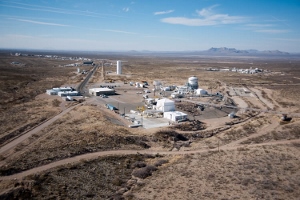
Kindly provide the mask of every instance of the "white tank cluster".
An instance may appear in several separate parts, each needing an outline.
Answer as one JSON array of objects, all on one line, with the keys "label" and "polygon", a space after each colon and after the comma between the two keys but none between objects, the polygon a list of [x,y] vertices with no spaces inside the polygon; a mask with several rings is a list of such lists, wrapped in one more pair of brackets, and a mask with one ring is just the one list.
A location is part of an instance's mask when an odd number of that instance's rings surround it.
[{"label": "white tank cluster", "polygon": [[188,85],[193,89],[198,89],[198,78],[194,76],[192,78],[191,76],[188,80]]},{"label": "white tank cluster", "polygon": [[117,61],[117,74],[120,75],[122,74],[122,62],[121,61]]}]

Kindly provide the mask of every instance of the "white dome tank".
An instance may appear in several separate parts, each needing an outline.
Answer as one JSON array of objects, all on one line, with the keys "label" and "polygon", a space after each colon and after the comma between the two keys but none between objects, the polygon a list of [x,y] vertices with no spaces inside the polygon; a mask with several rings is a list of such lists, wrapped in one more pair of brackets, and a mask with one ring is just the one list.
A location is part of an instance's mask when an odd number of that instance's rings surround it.
[{"label": "white dome tank", "polygon": [[198,89],[198,78],[194,76],[192,78],[191,76],[188,80],[189,87],[190,85],[192,89]]}]

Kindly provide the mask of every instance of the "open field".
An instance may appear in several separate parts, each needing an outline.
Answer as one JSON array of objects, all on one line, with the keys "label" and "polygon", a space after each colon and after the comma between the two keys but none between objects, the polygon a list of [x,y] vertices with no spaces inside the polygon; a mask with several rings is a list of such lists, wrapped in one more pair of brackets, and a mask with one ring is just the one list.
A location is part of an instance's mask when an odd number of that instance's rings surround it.
[{"label": "open field", "polygon": [[[106,98],[90,97],[83,103],[72,109],[55,121],[0,156],[0,198],[41,199],[195,199],[297,199],[299,195],[300,178],[299,147],[300,129],[299,125],[300,60],[268,60],[252,58],[222,58],[142,56],[93,55],[90,57],[100,63],[97,59],[113,60],[120,59],[128,61],[123,64],[123,76],[118,76],[108,73],[103,80],[100,66],[91,78],[87,88],[98,87],[108,80],[115,80],[117,95]],[[1,121],[0,143],[1,147],[23,134],[79,102],[65,102],[60,97],[45,95],[45,90],[53,87],[68,86],[76,87],[86,75],[76,73],[76,67],[58,67],[71,62],[64,60],[55,60],[30,57],[19,57],[2,55],[0,67],[3,72],[1,76],[1,94],[5,95],[1,102]],[[226,103],[214,97],[185,98],[175,104],[178,110],[188,113],[189,121],[171,125],[166,123],[165,127],[130,129],[128,120],[119,115],[134,110],[143,105],[142,89],[133,87],[125,83],[147,81],[151,90],[153,80],[159,80],[165,85],[184,85],[190,76],[197,76],[199,80],[199,87],[213,93],[219,92],[229,95]],[[245,68],[256,67],[269,71],[261,74],[244,74],[229,72],[206,71],[207,68],[230,68]],[[249,95],[230,95],[230,88],[245,88],[250,91]],[[280,112],[287,113],[291,120],[283,123],[280,119]],[[118,108],[117,114],[105,108],[106,102]],[[226,116],[233,111],[237,111],[237,118],[231,119]],[[115,71],[115,66],[105,65],[105,71]],[[205,105],[203,110],[198,109],[196,102]],[[15,60],[26,65],[10,65]],[[22,177],[20,172],[27,172],[31,175]],[[160,95],[150,92],[149,97],[157,97]],[[90,70],[91,66],[82,66],[82,69]],[[10,179],[8,175],[15,175],[17,179]],[[235,108],[223,107],[229,105]],[[77,161],[76,156],[82,156]],[[35,174],[35,168],[40,172]]]}]

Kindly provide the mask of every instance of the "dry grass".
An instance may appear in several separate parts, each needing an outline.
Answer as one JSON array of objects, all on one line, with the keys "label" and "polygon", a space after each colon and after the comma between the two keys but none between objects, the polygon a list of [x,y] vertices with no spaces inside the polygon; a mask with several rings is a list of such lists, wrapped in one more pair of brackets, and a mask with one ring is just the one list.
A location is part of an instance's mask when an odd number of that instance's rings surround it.
[{"label": "dry grass", "polygon": [[[148,158],[150,156],[138,154],[139,155],[117,156],[108,156],[89,161],[82,161],[78,164],[66,165],[41,174],[29,176],[23,180],[14,184],[26,188],[32,199],[91,199],[101,199],[120,198],[122,194],[132,187],[133,184],[136,184],[137,180],[132,178],[132,173],[135,169],[131,167],[135,162],[146,162],[150,159],[154,159],[155,157]],[[5,182],[1,183],[1,187],[15,187],[10,183]],[[15,198],[22,198],[22,195],[15,193]],[[28,181],[31,184],[28,186]]]},{"label": "dry grass", "polygon": [[24,170],[69,157],[90,152],[118,149],[142,149],[150,147],[144,142],[148,140],[138,135],[133,135],[130,130],[122,126],[112,124],[103,114],[100,110],[93,106],[81,106],[70,112],[39,133],[40,138],[34,138],[39,136],[35,136],[26,142],[33,144],[29,146],[25,143],[21,144],[17,147],[17,151],[23,151],[23,153],[13,158],[8,159],[8,164],[0,170],[2,174],[9,174]]},{"label": "dry grass", "polygon": [[59,113],[60,108],[52,105],[52,100],[32,100],[34,101],[24,103],[22,104],[16,105],[4,111],[2,115],[0,115],[1,132],[0,139],[0,144],[2,144],[8,140],[23,133],[24,131],[28,130],[33,127]]},{"label": "dry grass", "polygon": [[244,144],[259,143],[277,140],[286,140],[299,139],[300,137],[300,124],[298,123],[293,123],[295,124],[291,124],[282,126],[282,130],[274,130],[261,136],[249,139],[241,143]]},{"label": "dry grass", "polygon": [[156,172],[148,179],[146,179],[145,185],[134,189],[132,193],[134,199],[229,199],[297,199],[300,194],[298,187],[300,183],[299,157],[299,152],[292,147],[284,146],[276,147],[262,147],[254,149],[243,149],[243,151],[211,152],[184,157],[179,161],[171,165],[167,165],[160,170]]},{"label": "dry grass", "polygon": [[[281,199],[296,199],[300,196],[299,191],[299,144],[289,146],[265,147],[254,149],[240,148],[236,151],[220,152],[212,152],[196,155],[187,155],[180,159],[174,156],[169,163],[151,158],[140,158],[129,156],[117,156],[101,158],[94,161],[84,161],[78,165],[69,165],[40,175],[28,177],[25,181],[32,182],[24,193],[32,195],[36,199],[81,199],[92,198],[96,199],[121,198],[120,194],[127,193],[126,199]],[[161,80],[166,85],[184,85],[188,78],[194,75],[199,77],[199,87],[208,88],[213,85],[212,93],[222,90],[219,83],[223,82],[230,86],[239,86],[243,85],[267,87],[281,95],[275,100],[282,102],[282,106],[292,106],[295,110],[299,103],[299,87],[292,87],[284,84],[298,84],[299,80],[292,77],[300,76],[299,63],[295,62],[291,64],[279,61],[268,61],[268,66],[263,59],[258,61],[253,65],[243,60],[239,63],[222,63],[218,61],[227,61],[232,58],[217,58],[213,60],[209,58],[180,58],[108,56],[100,57],[129,60],[123,67],[123,71],[127,76],[126,81],[139,81],[146,80],[151,85],[153,80]],[[24,151],[7,160],[7,166],[1,168],[2,174],[10,174],[72,156],[89,152],[116,149],[140,149],[147,148],[147,138],[134,134],[128,129],[111,123],[109,118],[95,107],[89,106],[81,106],[66,115],[18,147],[18,152]],[[44,93],[45,89],[66,84],[79,83],[85,75],[75,75],[76,68],[64,68],[56,66],[68,61],[57,61],[34,58],[20,58],[19,62],[27,63],[26,67],[10,66],[9,62],[16,61],[14,56],[0,58],[1,76],[0,92],[4,95],[0,103],[2,128],[1,133],[9,133],[18,129],[20,133],[38,123],[43,119],[48,118],[59,111],[56,103],[41,100],[33,101],[37,94]],[[262,123],[268,123],[262,119],[256,119],[246,123],[242,128],[235,128],[214,137],[199,140],[193,147],[215,148],[220,140],[222,145],[256,133],[260,128]],[[280,74],[262,75],[251,75],[235,73],[205,71],[204,68],[241,68],[256,67],[276,71],[283,71],[287,74],[284,79]],[[159,166],[164,163],[157,171],[151,171],[152,175],[140,181],[130,179],[133,171],[132,165],[137,161],[144,163],[136,166]],[[179,134],[159,134],[150,142],[170,148]],[[298,129],[286,125],[284,131],[294,133],[290,136],[296,138]],[[0,187],[2,191],[11,186],[18,188],[21,186],[2,182]],[[94,83],[101,77],[98,70],[91,81]],[[290,137],[282,134],[277,137],[286,139]],[[110,76],[123,81],[124,77]],[[106,67],[106,71],[114,71],[110,67]],[[127,186],[133,182],[136,186]],[[287,97],[286,101],[280,97]],[[29,116],[34,116],[32,120]]]}]

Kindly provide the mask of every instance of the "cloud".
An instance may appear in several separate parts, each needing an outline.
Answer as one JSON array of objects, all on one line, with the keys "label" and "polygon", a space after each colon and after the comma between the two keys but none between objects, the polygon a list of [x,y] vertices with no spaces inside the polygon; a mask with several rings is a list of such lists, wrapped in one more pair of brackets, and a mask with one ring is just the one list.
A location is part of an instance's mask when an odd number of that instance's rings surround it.
[{"label": "cloud", "polygon": [[0,4],[1,6],[6,7],[14,8],[18,9],[29,10],[47,12],[56,13],[70,15],[74,15],[90,17],[95,17],[102,18],[106,16],[121,17],[121,16],[106,14],[101,14],[93,12],[88,11],[76,10],[64,9],[52,7],[45,6],[41,6],[30,4],[21,3],[17,2],[9,1],[4,1],[0,3],[10,3],[8,4]]},{"label": "cloud", "polygon": [[128,12],[129,11],[129,7],[127,7],[123,8],[124,13],[125,12]]},{"label": "cloud", "polygon": [[277,34],[290,32],[290,30],[278,29],[263,29],[259,30],[255,30],[255,32],[264,33]]},{"label": "cloud", "polygon": [[246,24],[246,26],[256,28],[267,27],[271,27],[275,25],[272,24]]},{"label": "cloud", "polygon": [[159,38],[166,39],[181,40],[186,41],[191,40],[186,38],[171,37],[162,36],[152,35],[146,35],[143,37],[148,38]]},{"label": "cloud", "polygon": [[271,39],[283,41],[294,42],[300,42],[300,39],[288,38],[269,38]]},{"label": "cloud", "polygon": [[224,24],[233,24],[245,22],[247,19],[246,17],[238,16],[230,16],[227,14],[217,14],[212,11],[212,9],[219,5],[215,5],[208,8],[204,8],[201,10],[196,10],[198,17],[196,18],[177,17],[173,17],[165,18],[161,19],[162,22],[172,24],[176,24],[188,26],[210,26]]},{"label": "cloud", "polygon": [[120,30],[115,30],[107,29],[103,29],[103,31],[112,32],[119,33],[132,34],[136,34],[138,33],[124,31]]},{"label": "cloud", "polygon": [[154,15],[161,15],[168,14],[174,12],[174,10],[166,10],[168,11],[164,11],[154,12]]},{"label": "cloud", "polygon": [[70,26],[68,25],[53,23],[44,22],[31,20],[21,19],[7,18],[10,19],[18,21],[30,23],[44,25],[55,26],[59,26],[63,27]]},{"label": "cloud", "polygon": [[27,35],[15,34],[8,34],[4,36],[7,36],[5,37],[14,38],[19,38],[23,39],[30,38],[35,38],[32,36]]},{"label": "cloud", "polygon": [[291,31],[286,29],[282,29],[274,28],[278,25],[272,24],[246,24],[245,27],[246,25],[246,30],[250,30],[254,32],[262,33],[273,34],[277,34],[290,32]]}]

